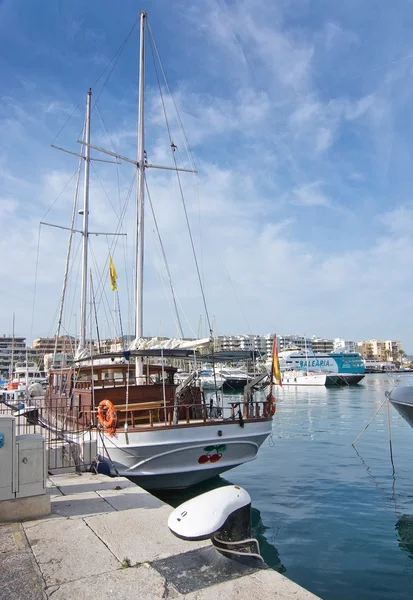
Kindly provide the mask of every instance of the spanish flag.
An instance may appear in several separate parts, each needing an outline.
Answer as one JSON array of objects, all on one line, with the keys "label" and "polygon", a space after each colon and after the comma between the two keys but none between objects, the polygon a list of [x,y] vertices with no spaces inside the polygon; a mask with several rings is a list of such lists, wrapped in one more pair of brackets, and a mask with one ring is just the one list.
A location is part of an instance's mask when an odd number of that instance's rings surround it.
[{"label": "spanish flag", "polygon": [[277,342],[276,335],[273,340],[273,347],[272,356],[273,362],[272,366],[273,372],[274,378],[275,376],[276,383],[282,387],[282,383],[280,367],[278,352]]},{"label": "spanish flag", "polygon": [[116,269],[112,260],[112,258],[109,254],[109,271],[111,287],[113,291],[117,291],[117,273]]}]

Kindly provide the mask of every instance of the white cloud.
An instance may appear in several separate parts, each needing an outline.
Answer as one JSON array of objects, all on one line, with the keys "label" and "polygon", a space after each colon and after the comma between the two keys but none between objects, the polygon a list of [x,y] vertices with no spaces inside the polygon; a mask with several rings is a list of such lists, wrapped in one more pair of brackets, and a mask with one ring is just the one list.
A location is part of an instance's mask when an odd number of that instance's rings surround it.
[{"label": "white cloud", "polygon": [[322,206],[331,207],[331,200],[321,191],[322,182],[316,181],[311,183],[305,184],[298,187],[293,190],[293,202],[303,206]]}]

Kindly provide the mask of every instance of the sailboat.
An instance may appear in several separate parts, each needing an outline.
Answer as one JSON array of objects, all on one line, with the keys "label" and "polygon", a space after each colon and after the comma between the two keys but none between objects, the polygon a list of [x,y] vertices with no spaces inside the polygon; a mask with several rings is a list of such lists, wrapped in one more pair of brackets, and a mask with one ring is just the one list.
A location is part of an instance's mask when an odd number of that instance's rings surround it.
[{"label": "sailboat", "polygon": [[[81,457],[96,455],[98,461],[105,464],[110,474],[135,478],[138,484],[147,489],[164,489],[185,488],[206,480],[256,458],[259,449],[272,430],[272,419],[275,412],[274,398],[256,401],[247,393],[244,402],[234,402],[215,410],[205,401],[196,370],[180,383],[176,382],[175,375],[178,369],[172,364],[174,360],[194,359],[194,350],[182,348],[141,348],[138,342],[143,339],[143,287],[145,170],[155,166],[149,163],[145,151],[144,118],[145,38],[146,13],[141,11],[140,22],[138,137],[138,156],[136,162],[90,144],[91,90],[87,92],[87,102],[84,138],[82,142],[85,170],[85,185],[83,213],[83,245],[80,348],[74,365],[51,369],[45,402],[47,418],[43,418],[42,424],[54,430],[57,437],[77,445]],[[136,322],[135,343],[128,351],[92,356],[86,353],[87,259],[88,254],[89,168],[91,148],[134,164],[137,171],[136,292]],[[170,170],[189,171],[175,167]]]}]

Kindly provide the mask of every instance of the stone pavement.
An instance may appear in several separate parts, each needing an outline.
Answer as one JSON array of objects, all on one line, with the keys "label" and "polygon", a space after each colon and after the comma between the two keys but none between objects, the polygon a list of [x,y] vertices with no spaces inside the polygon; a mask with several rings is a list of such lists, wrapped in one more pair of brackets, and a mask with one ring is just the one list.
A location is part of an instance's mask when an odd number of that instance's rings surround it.
[{"label": "stone pavement", "polygon": [[50,476],[49,483],[53,514],[37,521],[0,525],[0,600],[96,600],[157,600],[165,599],[212,600],[226,598],[241,600],[253,598],[283,600],[317,600],[315,596],[272,569],[256,570],[222,557],[208,542],[187,542],[174,537],[166,525],[172,508],[124,478],[110,478],[103,475],[73,474]]}]

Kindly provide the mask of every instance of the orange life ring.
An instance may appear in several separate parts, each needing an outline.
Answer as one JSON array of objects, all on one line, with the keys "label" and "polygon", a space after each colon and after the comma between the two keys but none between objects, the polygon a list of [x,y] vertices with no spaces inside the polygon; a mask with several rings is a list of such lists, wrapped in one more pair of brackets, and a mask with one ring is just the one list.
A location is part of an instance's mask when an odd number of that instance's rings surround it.
[{"label": "orange life ring", "polygon": [[113,404],[110,400],[105,399],[100,402],[97,411],[99,423],[106,429],[114,431],[116,427],[117,419],[117,414]]}]

